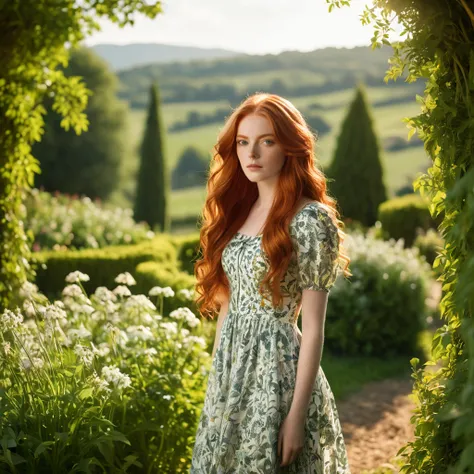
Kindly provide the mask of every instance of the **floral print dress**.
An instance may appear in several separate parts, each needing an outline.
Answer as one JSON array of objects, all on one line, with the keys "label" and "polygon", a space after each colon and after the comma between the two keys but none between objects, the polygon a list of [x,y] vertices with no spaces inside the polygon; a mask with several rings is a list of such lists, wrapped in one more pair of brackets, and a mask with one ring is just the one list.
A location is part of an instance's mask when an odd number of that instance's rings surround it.
[{"label": "floral print dress", "polygon": [[300,346],[299,332],[297,328],[298,310],[304,288],[329,292],[338,274],[337,257],[339,239],[336,227],[323,205],[317,202],[309,202],[295,214],[288,228],[295,248],[283,282],[283,309],[275,310],[269,301],[263,300],[258,290],[258,284],[268,268],[261,244],[261,235],[255,236],[236,233],[222,253],[222,265],[231,286],[229,309],[222,326],[220,338],[212,364],[203,407],[198,424],[191,464],[190,474],[350,474],[346,450],[333,394],[321,366],[317,373],[305,423],[305,442],[303,450],[292,464],[283,467],[277,453],[279,429],[290,409],[294,391]]}]

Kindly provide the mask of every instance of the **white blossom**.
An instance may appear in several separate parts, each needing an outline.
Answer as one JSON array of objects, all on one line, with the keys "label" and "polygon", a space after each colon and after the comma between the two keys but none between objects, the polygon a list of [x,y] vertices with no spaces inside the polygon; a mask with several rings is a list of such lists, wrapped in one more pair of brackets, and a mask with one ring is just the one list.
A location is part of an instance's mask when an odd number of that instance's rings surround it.
[{"label": "white blossom", "polygon": [[4,331],[13,330],[17,328],[23,321],[23,316],[17,307],[16,313],[10,310],[6,309],[4,313],[0,317],[0,330]]},{"label": "white blossom", "polygon": [[194,327],[200,324],[199,320],[189,308],[185,307],[181,307],[171,312],[169,316],[175,319],[180,320],[184,320],[188,323],[190,327]]},{"label": "white blossom", "polygon": [[166,287],[154,286],[156,287],[151,288],[149,292],[149,296],[156,296],[163,295],[163,297],[172,297],[176,294],[175,293],[172,288],[168,286]]},{"label": "white blossom", "polygon": [[81,288],[76,284],[72,284],[67,286],[62,290],[62,295],[64,296],[75,297],[79,297],[83,296],[83,292]]},{"label": "white blossom", "polygon": [[79,281],[89,281],[90,279],[89,275],[83,273],[79,271],[75,271],[70,273],[66,276],[65,281],[69,283],[75,283]]},{"label": "white blossom", "polygon": [[115,366],[103,366],[101,375],[108,383],[112,383],[115,387],[119,389],[123,389],[131,386],[131,380],[129,376],[123,373]]},{"label": "white blossom", "polygon": [[27,281],[25,281],[19,291],[19,295],[23,298],[30,299],[37,294],[39,290],[37,285]]},{"label": "white blossom", "polygon": [[76,344],[74,348],[74,352],[81,360],[84,364],[89,365],[93,362],[94,355],[93,351],[89,348],[80,344]]},{"label": "white blossom", "polygon": [[115,278],[115,282],[118,283],[130,286],[135,285],[136,285],[136,282],[132,275],[128,272],[125,272],[120,274]]},{"label": "white blossom", "polygon": [[125,296],[131,296],[132,294],[128,287],[123,285],[118,285],[113,291],[114,294],[120,296],[124,297]]},{"label": "white blossom", "polygon": [[83,323],[82,322],[79,328],[80,329],[70,329],[66,332],[70,338],[75,339],[89,338],[92,336],[91,332],[87,329],[85,328]]},{"label": "white blossom", "polygon": [[106,287],[104,286],[100,286],[95,290],[94,295],[95,297],[102,302],[116,301],[117,299],[116,295]]}]

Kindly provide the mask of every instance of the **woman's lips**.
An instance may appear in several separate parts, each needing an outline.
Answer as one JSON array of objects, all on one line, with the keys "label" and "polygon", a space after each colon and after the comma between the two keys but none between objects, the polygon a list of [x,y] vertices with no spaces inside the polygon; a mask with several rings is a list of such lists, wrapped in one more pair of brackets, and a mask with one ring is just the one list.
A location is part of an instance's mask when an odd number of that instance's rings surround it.
[{"label": "woman's lips", "polygon": [[263,167],[256,165],[251,165],[247,166],[248,169],[255,170],[260,169]]}]

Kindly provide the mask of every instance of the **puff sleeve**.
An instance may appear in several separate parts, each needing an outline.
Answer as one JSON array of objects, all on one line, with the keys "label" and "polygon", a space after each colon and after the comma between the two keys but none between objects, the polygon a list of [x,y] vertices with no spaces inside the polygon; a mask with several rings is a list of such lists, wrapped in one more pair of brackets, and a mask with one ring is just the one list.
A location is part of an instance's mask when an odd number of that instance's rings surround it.
[{"label": "puff sleeve", "polygon": [[301,290],[308,289],[329,292],[331,288],[334,284],[338,274],[339,236],[336,225],[326,210],[319,206],[311,206],[304,210],[298,217],[294,233],[296,240],[296,249],[298,264],[298,277]]}]

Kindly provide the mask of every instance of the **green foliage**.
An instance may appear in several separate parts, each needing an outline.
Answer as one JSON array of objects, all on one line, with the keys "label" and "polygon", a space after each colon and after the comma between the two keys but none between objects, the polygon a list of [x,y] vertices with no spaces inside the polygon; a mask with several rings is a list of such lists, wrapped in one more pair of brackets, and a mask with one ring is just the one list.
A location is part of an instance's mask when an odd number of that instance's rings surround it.
[{"label": "green foliage", "polygon": [[178,257],[179,262],[180,260],[181,269],[189,273],[190,274],[194,274],[194,267],[195,263],[198,258],[199,254],[199,250],[200,240],[199,233],[195,233],[187,235],[172,238],[177,247]]},{"label": "green foliage", "polygon": [[182,153],[177,164],[172,173],[172,189],[179,189],[196,186],[204,186],[206,182],[209,165],[209,160],[196,148],[192,146],[188,146]]},{"label": "green foliage", "polygon": [[0,72],[0,310],[14,304],[14,296],[23,283],[34,275],[29,265],[31,243],[23,228],[24,212],[23,208],[24,192],[33,185],[35,173],[39,172],[38,162],[31,153],[33,143],[40,141],[44,128],[44,115],[46,111],[43,104],[45,97],[53,98],[52,109],[63,117],[61,124],[67,130],[71,128],[78,134],[86,130],[88,125],[84,110],[87,104],[87,91],[83,82],[77,77],[66,77],[60,67],[67,67],[68,51],[67,46],[74,48],[91,32],[98,28],[95,18],[106,17],[121,26],[132,23],[135,13],[142,13],[153,19],[161,10],[159,1],[151,3],[144,0],[105,0],[99,3],[94,0],[60,0],[53,3],[12,1],[0,3],[2,26],[0,37],[0,54],[2,61]]},{"label": "green foliage", "polygon": [[154,84],[150,88],[150,99],[146,127],[140,151],[140,163],[134,209],[134,220],[147,222],[152,229],[156,227],[164,233],[170,229],[169,202],[170,186],[167,163],[164,154],[162,122],[158,87]]},{"label": "green foliage", "polygon": [[[429,203],[427,199],[413,193],[394,198],[381,203],[378,209],[378,219],[382,225],[382,230],[385,238],[393,238],[397,240],[403,238],[406,247],[411,247],[417,235],[419,229],[425,231],[431,228],[437,228],[437,224],[429,212]],[[441,220],[437,219],[438,223]]]},{"label": "green foliage", "polygon": [[85,110],[89,123],[87,132],[79,135],[70,130],[66,131],[61,126],[61,117],[50,109],[51,99],[46,99],[45,133],[41,141],[33,146],[33,153],[40,163],[41,173],[35,177],[35,186],[50,192],[57,191],[72,194],[83,194],[92,198],[107,199],[119,184],[122,163],[128,152],[126,138],[129,132],[126,126],[127,107],[116,98],[117,86],[116,76],[109,70],[107,64],[90,49],[81,48],[72,52],[69,63],[64,72],[66,77],[80,76],[88,89],[92,92]]},{"label": "green foliage", "polygon": [[[409,136],[417,132],[432,160],[432,167],[415,181],[414,188],[430,198],[430,211],[433,218],[443,216],[439,229],[445,242],[444,247],[434,262],[435,267],[440,266],[440,280],[442,284],[441,316],[446,323],[435,334],[432,347],[432,359],[419,368],[417,359],[413,360],[414,393],[419,402],[412,420],[415,425],[415,439],[400,450],[406,461],[401,471],[408,473],[439,474],[474,474],[474,411],[472,401],[474,382],[474,323],[473,319],[474,297],[474,232],[472,214],[474,207],[474,118],[474,27],[474,12],[470,2],[442,0],[428,3],[423,0],[406,0],[396,1],[373,0],[373,7],[367,6],[361,18],[364,24],[374,22],[376,26],[372,43],[374,50],[382,43],[393,46],[394,53],[384,81],[398,79],[408,69],[407,81],[412,82],[419,78],[427,80],[424,97],[417,97],[422,109],[419,115],[404,119],[411,129]],[[404,29],[405,41],[391,43],[388,39],[394,12]],[[331,6],[341,2],[334,0],[326,0]]]},{"label": "green foliage", "polygon": [[64,288],[61,299],[52,304],[30,284],[23,285],[22,292],[26,298],[21,308],[0,314],[0,391],[2,398],[2,415],[0,419],[0,472],[7,474],[44,474],[74,472],[103,473],[188,473],[193,439],[205,393],[205,383],[210,366],[210,354],[206,351],[207,345],[199,319],[186,306],[169,313],[159,312],[153,302],[156,294],[159,303],[175,292],[170,288],[165,295],[162,288],[153,288],[151,300],[144,295],[131,295],[128,286],[135,284],[131,274],[119,274],[114,281],[120,285],[113,292],[103,286],[88,296],[82,285],[89,275],[74,272],[67,276],[68,285]]},{"label": "green foliage", "polygon": [[51,251],[37,252],[33,254],[34,262],[38,265],[36,283],[41,291],[49,295],[57,294],[61,290],[65,276],[71,272],[78,270],[90,275],[92,282],[83,284],[88,292],[95,290],[92,284],[110,287],[113,283],[114,275],[123,272],[135,273],[137,265],[143,262],[151,261],[158,262],[164,267],[171,270],[177,266],[176,250],[167,237],[160,234],[151,240],[134,245],[110,246],[100,249],[86,249],[74,251]]},{"label": "green foliage", "polygon": [[[288,97],[304,97],[329,94],[332,92],[353,89],[359,80],[370,86],[380,86],[380,77],[385,70],[391,49],[387,48],[371,53],[365,46],[348,49],[330,47],[305,53],[296,51],[286,52],[276,55],[242,55],[230,58],[210,60],[197,60],[185,63],[150,64],[126,69],[117,72],[121,83],[120,97],[128,101],[133,108],[144,108],[148,102],[149,81],[159,81],[163,103],[205,102],[224,101],[234,106],[249,94],[259,91],[274,93]],[[404,84],[392,83],[387,88],[397,89]]]},{"label": "green foliage", "polygon": [[169,312],[181,306],[185,305],[189,307],[193,312],[197,312],[197,308],[194,301],[190,301],[186,296],[178,292],[178,290],[188,290],[194,287],[196,282],[194,276],[182,271],[179,271],[176,266],[166,266],[161,263],[151,261],[147,261],[137,265],[135,272],[137,284],[136,291],[140,293],[148,293],[152,288],[157,286],[166,287],[170,287],[177,291],[173,297],[168,297],[164,302],[162,312]]},{"label": "green foliage", "polygon": [[[418,248],[421,255],[424,255],[428,263],[432,265],[444,246],[444,239],[440,235],[435,229],[429,229],[425,232],[420,232],[417,236],[414,242],[413,246]],[[440,268],[438,265],[435,269],[439,272]]]},{"label": "green foliage", "polygon": [[359,85],[355,97],[343,122],[334,157],[327,171],[327,176],[331,179],[328,183],[331,194],[335,196],[343,216],[360,222],[366,226],[371,226],[377,221],[377,210],[380,203],[386,200],[386,192],[383,177],[383,171],[379,155],[379,147],[372,123],[363,86]]},{"label": "green foliage", "polygon": [[419,260],[417,249],[404,249],[400,243],[382,241],[356,233],[348,235],[347,249],[351,259],[351,269],[353,276],[349,280],[340,277],[331,291],[331,297],[328,302],[325,335],[325,344],[330,352],[347,355],[367,355],[384,357],[404,354],[412,356],[418,353],[418,335],[425,326],[427,311],[425,300],[431,284],[430,269],[426,262]]},{"label": "green foliage", "polygon": [[26,210],[25,229],[34,235],[33,251],[37,251],[50,249],[55,250],[60,250],[90,248],[102,248],[110,245],[133,244],[148,240],[154,237],[154,233],[145,223],[137,224],[133,219],[131,209],[125,209],[103,205],[97,200],[93,201],[88,197],[69,196],[57,193],[53,195],[34,188],[29,191],[25,202]]}]

